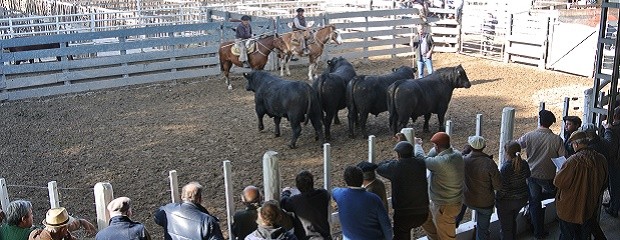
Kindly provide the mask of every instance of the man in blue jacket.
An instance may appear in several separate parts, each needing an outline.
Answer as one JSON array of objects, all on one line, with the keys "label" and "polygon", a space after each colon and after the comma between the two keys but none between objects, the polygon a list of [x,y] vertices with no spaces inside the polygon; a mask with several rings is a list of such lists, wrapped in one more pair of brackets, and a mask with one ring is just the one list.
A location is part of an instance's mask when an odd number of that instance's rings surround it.
[{"label": "man in blue jacket", "polygon": [[100,231],[96,236],[96,240],[108,240],[127,239],[146,240],[150,240],[151,238],[144,225],[138,222],[133,222],[130,218],[133,214],[131,206],[131,200],[126,197],[120,197],[113,200],[107,205],[107,209],[109,212],[111,218],[109,222],[109,226]]}]

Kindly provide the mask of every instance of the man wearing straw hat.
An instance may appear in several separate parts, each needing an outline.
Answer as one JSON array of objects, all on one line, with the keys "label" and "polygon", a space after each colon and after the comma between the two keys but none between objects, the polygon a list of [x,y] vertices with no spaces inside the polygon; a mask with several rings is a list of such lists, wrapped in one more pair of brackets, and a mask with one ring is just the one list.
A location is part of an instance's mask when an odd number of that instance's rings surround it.
[{"label": "man wearing straw hat", "polygon": [[32,231],[29,237],[29,240],[77,240],[77,238],[70,233],[68,225],[73,222],[74,218],[70,217],[67,211],[63,206],[58,208],[53,208],[48,210],[46,214],[45,220],[42,222],[45,227],[46,228]]}]

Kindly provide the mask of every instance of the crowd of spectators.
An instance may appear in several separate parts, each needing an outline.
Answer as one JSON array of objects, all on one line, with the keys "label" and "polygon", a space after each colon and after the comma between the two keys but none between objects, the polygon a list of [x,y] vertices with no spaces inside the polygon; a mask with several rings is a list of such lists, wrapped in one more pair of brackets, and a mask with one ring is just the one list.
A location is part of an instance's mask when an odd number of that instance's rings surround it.
[{"label": "crowd of spectators", "polygon": [[[492,156],[484,152],[487,142],[482,136],[470,136],[462,152],[452,146],[450,136],[444,132],[435,133],[430,140],[432,147],[427,153],[422,147],[422,139],[415,137],[411,143],[401,134],[395,135],[394,158],[377,164],[364,161],[354,166],[347,166],[342,173],[346,187],[336,187],[330,191],[314,187],[314,176],[308,171],[300,171],[295,178],[295,186],[283,189],[279,202],[274,200],[263,202],[259,188],[251,185],[244,188],[241,199],[246,208],[235,212],[231,239],[332,239],[329,218],[331,198],[337,205],[343,239],[367,240],[388,239],[411,239],[412,230],[421,226],[429,239],[455,239],[458,226],[468,208],[476,211],[476,239],[489,239],[490,218],[495,207],[499,218],[501,239],[516,239],[516,218],[522,208],[526,206],[530,227],[536,239],[545,239],[549,234],[545,229],[541,200],[555,198],[561,239],[606,239],[598,222],[598,210],[602,205],[611,217],[617,217],[620,206],[619,181],[612,173],[617,170],[620,144],[620,108],[616,108],[612,119],[600,129],[589,123],[580,127],[581,121],[577,116],[564,116],[563,137],[549,129],[557,120],[552,112],[543,109],[539,113],[539,127],[504,145],[503,162],[498,166]],[[34,225],[31,202],[23,200],[12,201],[4,212],[0,211],[0,240],[68,240],[77,239],[71,233],[81,228],[97,240],[152,239],[144,225],[131,219],[133,213],[130,198],[120,197],[111,201],[106,207],[110,215],[109,226],[97,232],[94,226],[86,220],[71,217],[63,207],[48,209],[41,228]],[[163,228],[165,240],[196,239],[223,239],[219,220],[207,211],[202,202],[203,187],[198,182],[190,182],[182,188],[181,203],[168,203],[154,212],[154,221]],[[385,183],[377,175],[390,182],[392,215],[390,220]],[[602,203],[602,193],[609,188],[610,202]],[[527,157],[521,155],[523,149]]]}]

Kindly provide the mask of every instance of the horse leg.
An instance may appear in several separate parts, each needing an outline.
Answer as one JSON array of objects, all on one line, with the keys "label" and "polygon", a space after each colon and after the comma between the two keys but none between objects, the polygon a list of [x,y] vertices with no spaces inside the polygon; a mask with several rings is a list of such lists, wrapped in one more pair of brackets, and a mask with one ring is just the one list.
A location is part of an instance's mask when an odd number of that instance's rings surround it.
[{"label": "horse leg", "polygon": [[294,55],[290,54],[286,56],[284,64],[285,64],[287,76],[290,76],[291,75],[290,68],[290,60],[293,56]]},{"label": "horse leg", "polygon": [[280,129],[281,117],[274,116],[276,117],[274,117],[275,131],[275,137],[279,137],[281,133],[280,134]]},{"label": "horse leg", "polygon": [[284,54],[282,57],[279,57],[280,63],[279,61],[280,72],[280,76],[284,76],[284,72],[285,62],[287,57],[288,56]]},{"label": "horse leg", "polygon": [[233,88],[229,78],[229,73],[232,66],[232,62],[228,61],[221,61],[220,64],[221,70],[225,79],[228,90],[232,90]]},{"label": "horse leg", "polygon": [[308,68],[308,80],[311,81],[313,80],[312,75],[313,77],[313,72],[315,69],[316,63],[313,63],[311,62]]}]

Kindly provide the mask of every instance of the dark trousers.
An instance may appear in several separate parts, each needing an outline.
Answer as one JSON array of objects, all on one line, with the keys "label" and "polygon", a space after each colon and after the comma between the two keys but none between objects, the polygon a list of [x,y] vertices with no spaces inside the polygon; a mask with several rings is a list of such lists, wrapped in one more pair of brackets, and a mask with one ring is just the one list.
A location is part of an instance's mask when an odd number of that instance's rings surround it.
[{"label": "dark trousers", "polygon": [[556,192],[556,188],[553,184],[553,180],[540,179],[534,178],[528,178],[527,181],[529,193],[529,209],[531,220],[533,227],[535,237],[542,237],[546,234],[544,228],[544,211],[542,210],[542,206],[541,201],[555,197]]},{"label": "dark trousers", "polygon": [[518,215],[520,210],[527,204],[527,199],[518,199],[516,200],[497,200],[496,203],[497,212],[500,223],[500,232],[502,240],[515,240],[517,236],[517,228],[516,219]]},{"label": "dark trousers", "polygon": [[608,170],[609,174],[609,193],[610,197],[609,206],[609,210],[614,213],[617,213],[620,209],[620,176],[617,175],[617,172],[620,171],[620,168],[614,164],[610,165]]},{"label": "dark trousers", "polygon": [[427,219],[429,213],[419,214],[404,213],[401,211],[395,210],[394,212],[393,219],[394,223],[393,227],[394,235],[394,240],[411,240],[411,230],[422,225]]},{"label": "dark trousers", "polygon": [[591,233],[591,225],[592,219],[587,220],[582,224],[577,224],[564,221],[559,218],[559,222],[561,233],[559,239],[562,240],[589,240]]}]

